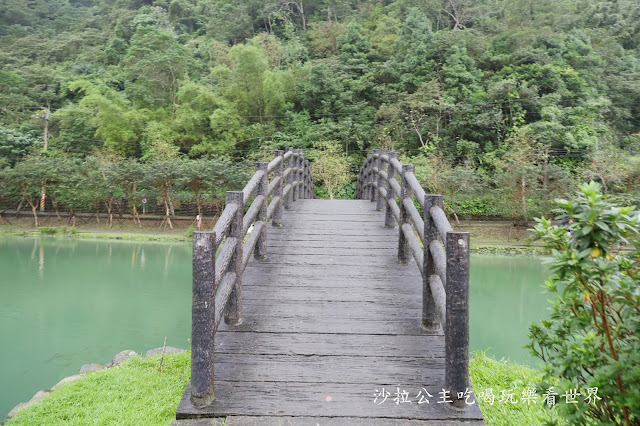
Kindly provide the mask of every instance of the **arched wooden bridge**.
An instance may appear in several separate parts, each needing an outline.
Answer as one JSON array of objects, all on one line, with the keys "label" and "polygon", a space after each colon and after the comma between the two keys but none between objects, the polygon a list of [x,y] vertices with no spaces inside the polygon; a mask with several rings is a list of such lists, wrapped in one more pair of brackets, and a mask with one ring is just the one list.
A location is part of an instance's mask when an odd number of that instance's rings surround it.
[{"label": "arched wooden bridge", "polygon": [[443,212],[441,196],[426,194],[413,173],[413,166],[400,164],[396,154],[374,149],[361,168],[355,200],[316,200],[309,163],[299,150],[278,151],[270,163],[257,163],[257,171],[243,191],[227,193],[227,205],[212,232],[194,232],[192,356],[191,380],[177,410],[176,419],[209,417],[226,418],[226,425],[396,425],[468,423],[485,424],[468,379],[468,320],[469,233],[453,231]]}]

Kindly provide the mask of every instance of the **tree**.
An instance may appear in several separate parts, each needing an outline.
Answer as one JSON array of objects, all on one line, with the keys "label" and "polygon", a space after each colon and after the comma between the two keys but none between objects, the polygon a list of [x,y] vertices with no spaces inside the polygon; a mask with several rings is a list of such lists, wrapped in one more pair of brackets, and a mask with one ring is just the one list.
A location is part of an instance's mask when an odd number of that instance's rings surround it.
[{"label": "tree", "polygon": [[346,158],[340,151],[339,146],[336,142],[320,142],[315,145],[310,157],[313,161],[311,165],[313,174],[315,178],[323,183],[327,190],[330,199],[334,199],[335,194],[337,189],[349,182],[351,177],[349,173],[349,164]]},{"label": "tree", "polygon": [[[551,318],[530,326],[530,350],[544,362],[546,386],[553,385],[565,390],[574,389],[585,397],[597,392],[597,399],[587,403],[558,405],[568,422],[578,424],[620,424],[631,425],[640,423],[640,339],[640,299],[637,294],[640,283],[640,221],[632,207],[618,207],[608,202],[597,183],[592,182],[580,186],[580,190],[573,200],[555,200],[559,207],[557,219],[573,219],[566,229],[552,225],[550,220],[539,219],[535,230],[553,254],[552,276],[544,286],[554,295]],[[628,252],[622,250],[623,244],[630,244],[633,249]]]},{"label": "tree", "polygon": [[47,157],[33,156],[28,156],[10,169],[5,169],[4,176],[5,184],[10,188],[17,192],[28,203],[31,208],[34,220],[34,225],[37,229],[39,225],[37,211],[43,188],[46,188],[48,184],[54,176],[54,167],[56,160]]}]

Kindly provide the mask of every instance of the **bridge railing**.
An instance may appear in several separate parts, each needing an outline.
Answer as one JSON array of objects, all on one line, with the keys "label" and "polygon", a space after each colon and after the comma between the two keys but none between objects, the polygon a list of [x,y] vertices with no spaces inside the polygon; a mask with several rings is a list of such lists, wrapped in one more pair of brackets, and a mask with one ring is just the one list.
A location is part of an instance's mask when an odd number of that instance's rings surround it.
[{"label": "bridge railing", "polygon": [[442,195],[426,194],[414,173],[414,166],[400,164],[397,153],[380,149],[367,156],[360,171],[355,195],[357,199],[368,199],[376,204],[376,210],[385,212],[385,226],[391,228],[397,223],[399,227],[398,262],[409,263],[411,255],[415,259],[423,279],[422,328],[427,329],[436,329],[441,325],[445,336],[445,384],[455,405],[464,405],[464,395],[469,385],[468,373],[469,357],[469,315],[468,306],[469,284],[469,233],[454,231],[444,213]]},{"label": "bridge railing", "polygon": [[[226,324],[240,324],[242,320],[242,275],[252,255],[259,260],[267,256],[267,223],[272,220],[272,226],[282,226],[282,208],[290,208],[294,201],[304,198],[316,198],[309,164],[301,150],[288,148],[286,152],[281,150],[275,151],[274,159],[270,163],[262,162],[256,163],[256,171],[242,191],[231,191],[226,193],[226,206],[212,231],[193,233],[193,265],[191,362],[191,403],[198,408],[209,405],[214,400],[214,343],[215,333],[224,315]],[[253,224],[253,230],[248,232]]]}]

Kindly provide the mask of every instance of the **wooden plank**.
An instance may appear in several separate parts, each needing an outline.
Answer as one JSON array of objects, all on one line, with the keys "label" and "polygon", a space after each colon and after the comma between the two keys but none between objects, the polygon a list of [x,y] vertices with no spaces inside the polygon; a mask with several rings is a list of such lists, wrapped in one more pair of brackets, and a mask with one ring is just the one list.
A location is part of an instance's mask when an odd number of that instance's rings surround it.
[{"label": "wooden plank", "polygon": [[445,361],[443,356],[428,359],[408,357],[391,357],[375,356],[369,357],[337,355],[328,356],[310,355],[294,355],[236,354],[215,353],[215,370],[216,380],[224,380],[236,382],[286,382],[359,384],[377,383],[436,387],[444,381],[444,369]]},{"label": "wooden plank", "polygon": [[[215,384],[215,395],[224,395],[224,398],[218,398],[208,407],[200,410],[190,405],[189,398],[192,384],[189,384],[178,409],[177,418],[185,418],[207,416],[221,417],[235,415],[266,415],[348,417],[371,418],[403,418],[433,420],[452,420],[456,419],[481,420],[482,416],[477,404],[471,405],[461,413],[445,408],[443,404],[438,402],[440,388],[436,387],[425,389],[433,396],[428,404],[418,404],[416,397],[423,387],[418,383],[390,383],[350,384],[320,383],[311,385],[307,383],[267,382],[232,382],[219,380]],[[382,405],[374,402],[376,391],[381,392],[384,386],[386,392],[395,393],[397,388],[408,392],[413,403],[396,404],[388,398]]]},{"label": "wooden plank", "polygon": [[357,355],[365,357],[408,357],[426,359],[441,357],[444,353],[444,338],[440,335],[409,336],[405,335],[365,335],[343,334],[277,333],[231,332],[220,331],[216,335],[215,353],[239,354],[292,355],[317,355],[321,356],[338,355]]},{"label": "wooden plank", "polygon": [[[384,419],[345,417],[302,417],[280,416],[227,416],[225,423],[226,426],[316,426],[320,425],[325,426],[342,426],[346,425],[353,426],[448,426],[457,425],[474,426],[485,425],[485,422],[480,420],[412,420],[397,418]],[[177,422],[171,426],[217,426],[217,424],[208,423],[188,424],[183,425]],[[181,420],[184,421],[194,421],[192,420]]]}]

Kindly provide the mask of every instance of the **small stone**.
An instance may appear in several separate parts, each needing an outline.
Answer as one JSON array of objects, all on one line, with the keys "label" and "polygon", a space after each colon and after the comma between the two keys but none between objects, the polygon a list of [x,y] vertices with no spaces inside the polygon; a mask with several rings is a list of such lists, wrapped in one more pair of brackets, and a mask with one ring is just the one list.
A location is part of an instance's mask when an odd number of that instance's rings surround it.
[{"label": "small stone", "polygon": [[36,393],[28,402],[21,403],[14,407],[7,415],[7,419],[11,419],[13,417],[19,412],[35,404],[48,395],[53,391],[51,390],[41,390]]},{"label": "small stone", "polygon": [[62,385],[76,380],[84,376],[81,375],[79,374],[71,376],[67,377],[66,377],[59,381],[56,385],[51,388],[53,390],[55,390]]},{"label": "small stone", "polygon": [[[164,349],[164,353],[167,354],[177,354],[185,352],[185,350],[183,349],[175,348],[170,346],[166,346]],[[163,348],[161,347],[162,348],[157,348],[147,351],[145,356],[148,357],[161,354],[163,353]]]},{"label": "small stone", "polygon": [[108,367],[104,364],[96,363],[89,363],[82,366],[79,371],[79,374],[85,374],[91,372],[96,372],[103,369],[107,368]]},{"label": "small stone", "polygon": [[113,365],[118,365],[130,358],[139,356],[135,351],[131,350],[124,350],[115,355],[112,360],[108,365],[108,367],[115,366]]}]

